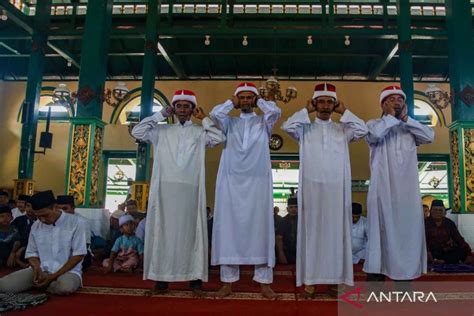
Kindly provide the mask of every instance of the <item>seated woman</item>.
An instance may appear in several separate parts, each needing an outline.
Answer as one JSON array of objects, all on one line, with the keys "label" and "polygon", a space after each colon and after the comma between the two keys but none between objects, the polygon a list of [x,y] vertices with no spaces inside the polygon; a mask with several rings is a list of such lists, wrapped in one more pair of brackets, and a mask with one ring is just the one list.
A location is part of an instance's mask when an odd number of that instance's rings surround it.
[{"label": "seated woman", "polygon": [[433,200],[431,205],[430,216],[425,221],[425,230],[427,245],[428,257],[428,261],[434,263],[444,263],[455,264],[464,262],[471,252],[471,248],[466,242],[460,234],[455,224],[449,219],[445,217],[446,211],[442,200]]},{"label": "seated woman", "polygon": [[106,272],[114,272],[118,271],[131,272],[139,266],[143,261],[144,246],[142,240],[135,236],[135,229],[136,225],[132,216],[127,214],[120,217],[119,220],[120,230],[122,234],[115,242],[110,254],[110,258],[104,260],[103,265],[106,269]]}]

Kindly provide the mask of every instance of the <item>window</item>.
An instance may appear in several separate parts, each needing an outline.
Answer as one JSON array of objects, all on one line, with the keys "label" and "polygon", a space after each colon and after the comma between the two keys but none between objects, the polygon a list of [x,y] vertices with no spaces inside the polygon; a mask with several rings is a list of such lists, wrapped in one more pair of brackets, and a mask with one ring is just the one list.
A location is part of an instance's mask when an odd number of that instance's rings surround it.
[{"label": "window", "polygon": [[433,108],[429,103],[423,100],[419,99],[415,99],[414,101],[415,105],[414,113],[415,117],[415,119],[422,123],[422,124],[430,126],[435,126],[439,124],[439,119],[438,115]]}]

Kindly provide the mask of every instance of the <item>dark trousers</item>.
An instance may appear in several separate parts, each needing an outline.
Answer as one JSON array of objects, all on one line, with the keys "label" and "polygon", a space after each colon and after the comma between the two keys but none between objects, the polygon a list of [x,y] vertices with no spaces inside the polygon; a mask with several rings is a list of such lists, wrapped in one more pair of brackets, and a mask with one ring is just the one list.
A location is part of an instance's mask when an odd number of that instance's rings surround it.
[{"label": "dark trousers", "polygon": [[[200,290],[202,287],[202,280],[193,280],[189,282],[189,285],[192,290]],[[159,290],[167,290],[169,285],[169,282],[163,281],[157,281],[156,284],[156,288]]]},{"label": "dark trousers", "polygon": [[447,251],[443,251],[435,252],[432,253],[433,258],[439,259],[440,260],[444,260],[445,263],[450,264],[457,264],[466,260],[468,254],[465,250],[460,247],[453,247],[453,248]]}]

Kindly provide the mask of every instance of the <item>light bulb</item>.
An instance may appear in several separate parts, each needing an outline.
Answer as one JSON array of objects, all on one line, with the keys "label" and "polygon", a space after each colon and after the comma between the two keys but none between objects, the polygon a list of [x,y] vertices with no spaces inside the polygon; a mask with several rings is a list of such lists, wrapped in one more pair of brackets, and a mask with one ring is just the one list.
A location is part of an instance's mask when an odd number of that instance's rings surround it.
[{"label": "light bulb", "polygon": [[344,43],[347,47],[348,46],[351,44],[350,37],[351,36],[347,35],[346,34]]},{"label": "light bulb", "polygon": [[211,45],[210,44],[210,35],[206,35],[205,38],[204,44],[207,46]]},{"label": "light bulb", "polygon": [[247,46],[248,44],[247,36],[243,36],[242,46],[243,44],[243,46]]},{"label": "light bulb", "polygon": [[307,43],[308,45],[312,45],[313,44],[313,40],[311,35],[307,37]]},{"label": "light bulb", "polygon": [[67,66],[70,67],[72,66],[72,61],[70,60],[67,61]]}]

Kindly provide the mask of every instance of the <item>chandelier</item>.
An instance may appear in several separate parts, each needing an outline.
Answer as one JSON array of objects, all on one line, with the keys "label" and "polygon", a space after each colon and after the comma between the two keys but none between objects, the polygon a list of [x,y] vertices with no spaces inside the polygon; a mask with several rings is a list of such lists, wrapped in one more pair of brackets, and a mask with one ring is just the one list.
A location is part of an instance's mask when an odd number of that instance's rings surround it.
[{"label": "chandelier", "polygon": [[[52,98],[55,103],[59,104],[68,108],[72,108],[75,103],[77,98],[81,99],[81,96],[86,103],[90,102],[96,95],[91,89],[90,87],[86,87],[81,90],[77,92],[71,92],[67,85],[61,82],[55,90],[54,90]],[[106,102],[109,106],[115,107],[121,102],[129,98],[130,97],[128,88],[124,82],[117,82],[116,86],[111,90],[107,88],[102,91],[102,95],[100,96],[100,100]]]},{"label": "chandelier", "polygon": [[286,104],[297,97],[297,89],[291,86],[286,88],[284,96],[281,90],[280,84],[276,77],[276,73],[277,69],[273,67],[273,74],[265,83],[265,85],[259,88],[259,93],[262,98],[268,101],[268,100],[281,101]]},{"label": "chandelier", "polygon": [[431,102],[432,103],[439,109],[444,109],[448,107],[452,102],[452,96],[447,92],[442,90],[437,86],[434,84],[429,84],[429,85],[425,92]]}]

